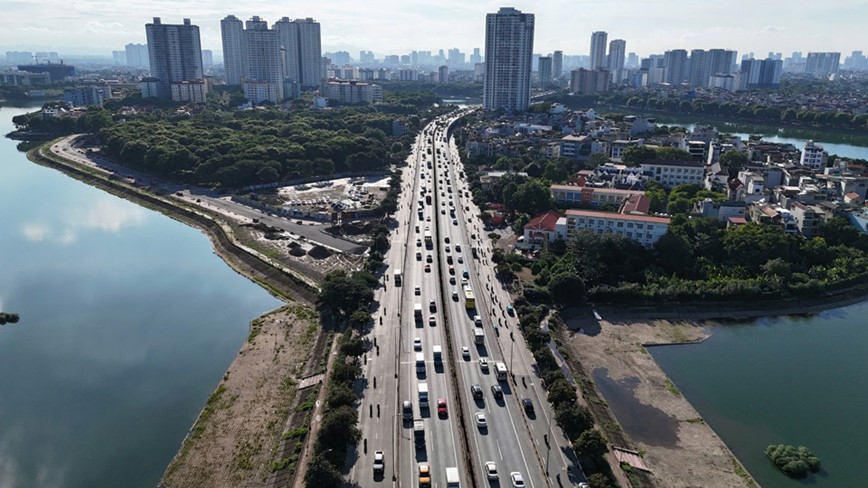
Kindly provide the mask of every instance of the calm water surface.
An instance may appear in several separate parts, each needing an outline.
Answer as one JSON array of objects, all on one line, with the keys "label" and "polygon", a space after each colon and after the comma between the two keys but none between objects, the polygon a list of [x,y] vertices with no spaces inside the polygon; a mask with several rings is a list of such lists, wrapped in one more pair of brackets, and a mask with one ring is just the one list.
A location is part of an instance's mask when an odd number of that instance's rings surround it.
[{"label": "calm water surface", "polygon": [[[868,302],[830,311],[809,318],[785,317],[759,320],[753,323],[715,327],[711,338],[699,345],[650,348],[650,352],[675,384],[734,452],[764,488],[809,486],[824,487],[868,487],[864,470],[868,463],[868,417],[865,412],[868,405]],[[819,475],[802,482],[791,480],[779,472],[764,455],[766,445],[781,443],[808,446],[820,459],[824,469]]]},{"label": "calm water surface", "polygon": [[[208,239],[198,231],[28,161],[10,139],[0,138],[0,310],[21,313],[21,323],[0,327],[0,488],[109,487],[154,487],[188,429],[245,338],[250,319],[279,305],[278,301],[225,265],[212,251]],[[28,110],[4,107],[0,109],[0,134],[12,131],[11,117]]]}]

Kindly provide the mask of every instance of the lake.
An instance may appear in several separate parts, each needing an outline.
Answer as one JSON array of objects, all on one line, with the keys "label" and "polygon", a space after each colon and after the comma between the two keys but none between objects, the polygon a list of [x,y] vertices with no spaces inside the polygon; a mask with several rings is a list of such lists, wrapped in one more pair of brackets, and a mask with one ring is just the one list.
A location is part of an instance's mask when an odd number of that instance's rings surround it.
[{"label": "lake", "polygon": [[[790,488],[805,485],[820,487],[847,487],[866,486],[864,468],[868,459],[868,418],[864,414],[868,398],[868,302],[805,317],[766,318],[749,323],[717,326],[708,340],[698,345],[654,347],[648,350],[676,385],[764,488]],[[823,470],[819,475],[802,482],[789,479],[775,468],[763,453],[768,444],[805,445],[821,459]]]},{"label": "lake", "polygon": [[[30,162],[16,147],[16,142],[1,138],[0,151],[0,310],[20,313],[20,323],[0,326],[0,487],[30,488],[101,487],[154,487],[210,394],[246,338],[249,320],[280,305],[279,301],[234,271],[212,252],[209,240],[197,230]],[[0,134],[12,131],[11,117],[32,109],[1,107]]]}]

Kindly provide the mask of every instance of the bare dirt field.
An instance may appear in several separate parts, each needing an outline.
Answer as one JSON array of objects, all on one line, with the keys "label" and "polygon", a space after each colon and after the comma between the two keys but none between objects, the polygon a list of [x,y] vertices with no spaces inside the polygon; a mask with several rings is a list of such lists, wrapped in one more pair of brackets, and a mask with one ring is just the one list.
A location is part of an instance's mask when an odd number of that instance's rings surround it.
[{"label": "bare dirt field", "polygon": [[568,314],[564,317],[571,330],[564,335],[572,368],[578,370],[585,390],[591,387],[589,379],[594,381],[589,405],[596,413],[613,418],[618,422],[605,422],[601,427],[613,445],[634,449],[643,454],[644,460],[651,470],[650,478],[656,486],[671,488],[703,487],[710,488],[724,488],[756,486],[723,442],[675,387],[642,345],[672,343],[688,343],[702,340],[710,335],[711,327],[691,322],[622,319],[616,310],[600,311],[604,320],[598,320],[587,310]]},{"label": "bare dirt field", "polygon": [[251,325],[251,333],[220,383],[211,396],[175,458],[166,470],[161,485],[168,488],[257,487],[263,486],[270,472],[287,417],[295,402],[298,382],[317,337],[318,325],[316,313],[308,306],[294,303],[256,319]]}]

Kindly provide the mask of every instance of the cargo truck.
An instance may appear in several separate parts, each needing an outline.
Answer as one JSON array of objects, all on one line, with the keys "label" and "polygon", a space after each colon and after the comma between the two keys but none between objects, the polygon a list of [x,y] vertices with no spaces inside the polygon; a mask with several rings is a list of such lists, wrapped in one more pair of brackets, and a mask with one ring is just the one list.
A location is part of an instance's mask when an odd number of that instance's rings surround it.
[{"label": "cargo truck", "polygon": [[394,272],[394,285],[397,286],[401,286],[402,274],[400,269],[396,269]]},{"label": "cargo truck", "polygon": [[479,327],[475,327],[474,332],[475,344],[480,345],[484,344],[484,333],[483,329]]},{"label": "cargo truck", "polygon": [[460,479],[459,472],[457,467],[446,467],[446,488],[460,488]]},{"label": "cargo truck", "polygon": [[415,356],[416,360],[415,361],[416,369],[417,373],[424,373],[425,371],[425,363],[424,354],[421,352],[417,352]]},{"label": "cargo truck", "polygon": [[442,347],[439,345],[434,345],[433,348],[433,358],[435,363],[438,364],[442,362]]},{"label": "cargo truck", "polygon": [[414,318],[416,322],[422,322],[423,318],[422,311],[422,307],[421,303],[417,303],[415,304],[414,305]]},{"label": "cargo truck", "polygon": [[422,420],[416,420],[413,427],[415,448],[420,449],[425,447],[425,435],[424,424]]}]

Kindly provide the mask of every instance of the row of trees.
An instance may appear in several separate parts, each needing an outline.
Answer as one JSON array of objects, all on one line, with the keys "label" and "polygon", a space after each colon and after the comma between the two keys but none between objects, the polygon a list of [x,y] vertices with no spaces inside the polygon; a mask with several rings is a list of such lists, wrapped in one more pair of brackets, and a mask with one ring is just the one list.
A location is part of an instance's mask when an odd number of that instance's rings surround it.
[{"label": "row of trees", "polygon": [[549,309],[545,305],[531,306],[526,298],[520,297],[515,302],[516,312],[520,318],[519,324],[528,345],[534,357],[547,392],[547,399],[552,405],[556,421],[573,443],[572,446],[592,487],[597,488],[606,488],[617,485],[612,480],[611,468],[603,457],[608,449],[605,439],[600,432],[594,427],[592,418],[587,409],[578,404],[575,387],[567,380],[549,348],[550,335],[540,327],[541,322],[546,319]]},{"label": "row of trees", "polygon": [[[79,132],[95,132],[114,124],[111,113],[107,110],[97,107],[91,107],[85,111],[77,118],[71,116],[53,117],[46,117],[39,111],[15,116],[12,120],[17,129],[40,133],[46,133],[54,135],[67,135]],[[42,108],[53,108],[59,104],[47,104]]]},{"label": "row of trees", "polygon": [[720,102],[700,99],[686,100],[673,97],[657,98],[652,94],[632,93],[615,93],[601,97],[602,101],[615,105],[634,109],[643,108],[680,114],[700,115],[710,117],[726,117],[742,119],[765,123],[783,123],[830,129],[843,129],[854,130],[868,128],[868,115],[839,112],[800,109],[782,108],[753,103]]},{"label": "row of trees", "polygon": [[529,264],[535,280],[527,289],[533,297],[541,302],[571,305],[585,298],[608,302],[700,299],[755,299],[765,296],[812,295],[823,291],[844,288],[863,282],[868,276],[868,236],[858,233],[845,218],[834,218],[822,228],[822,235],[807,240],[784,232],[778,227],[753,223],[726,229],[714,218],[688,218],[684,215],[675,215],[667,232],[652,249],[647,249],[631,240],[611,234],[598,234],[587,231],[577,232],[564,243],[554,245],[536,261]]}]

